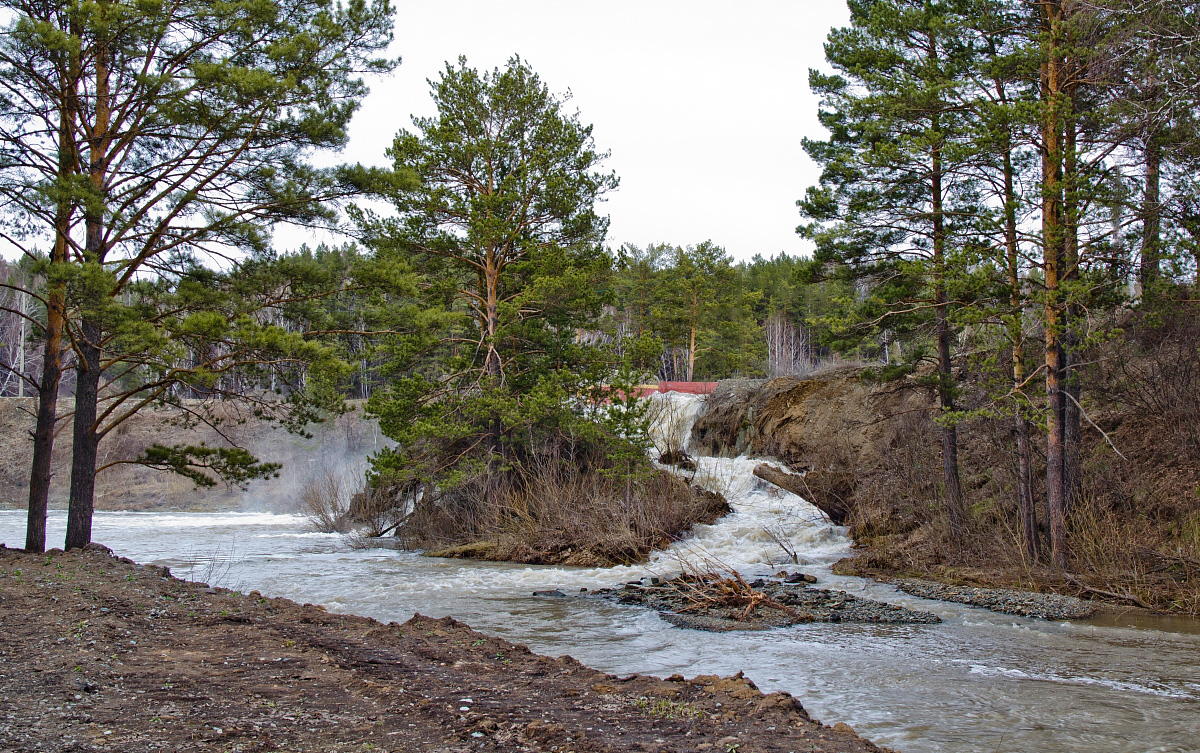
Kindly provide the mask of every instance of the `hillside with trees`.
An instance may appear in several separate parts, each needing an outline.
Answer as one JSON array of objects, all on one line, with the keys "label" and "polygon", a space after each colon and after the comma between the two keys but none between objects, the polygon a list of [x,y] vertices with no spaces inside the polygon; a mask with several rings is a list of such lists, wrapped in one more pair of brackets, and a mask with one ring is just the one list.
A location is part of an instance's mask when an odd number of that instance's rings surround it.
[{"label": "hillside with trees", "polygon": [[[368,75],[386,75],[390,16],[385,4],[278,3],[269,18],[181,3],[136,9],[120,3],[13,4],[17,17],[1,48],[5,140],[0,173],[8,242],[22,257],[0,267],[1,395],[38,397],[30,489],[29,548],[41,548],[54,436],[72,426],[71,546],[87,542],[96,471],[133,462],[209,483],[270,477],[278,466],[235,446],[154,444],[112,457],[99,443],[139,410],[173,405],[185,426],[264,418],[298,431],[360,399],[396,445],[376,455],[368,486],[415,543],[459,546],[509,526],[516,541],[562,528],[550,509],[528,514],[530,500],[586,476],[583,509],[625,508],[661,477],[647,465],[644,409],[628,397],[639,382],[800,377],[847,365],[875,389],[908,392],[933,401],[908,436],[920,483],[878,493],[916,506],[900,516],[864,499],[859,538],[883,541],[874,562],[886,570],[912,558],[904,537],[920,529],[925,569],[1003,560],[1006,568],[1060,573],[1099,567],[1089,553],[1122,547],[1085,531],[1122,530],[1137,541],[1105,583],[1132,571],[1188,581],[1197,576],[1198,261],[1200,257],[1198,23],[1194,10],[1161,2],[853,1],[850,25],[829,34],[826,68],[809,73],[827,136],[804,140],[823,177],[797,203],[811,256],[764,253],[741,261],[712,241],[682,238],[609,246],[599,202],[618,185],[588,125],[519,58],[482,72],[461,58],[430,84],[437,112],[400,131],[388,152],[389,168],[314,167],[311,156],[341,144]],[[653,524],[599,560],[634,559],[712,510]],[[269,231],[282,223],[340,231],[348,243],[273,249]],[[204,46],[186,45],[171,29],[204,30]],[[689,511],[691,494],[671,486]]]},{"label": "hillside with trees", "polygon": [[[806,142],[809,153],[826,171],[800,204],[816,252],[805,273],[808,279],[844,280],[856,290],[838,311],[836,330],[870,351],[898,332],[907,347],[898,363],[873,371],[876,379],[926,385],[938,404],[924,430],[941,433],[939,460],[925,454],[921,463],[941,465],[941,481],[903,490],[906,497],[940,501],[918,517],[918,525],[939,520],[925,557],[985,566],[999,549],[1013,569],[1106,570],[1117,591],[1136,603],[1156,583],[1188,594],[1200,570],[1200,489],[1193,429],[1199,416],[1196,240],[1192,221],[1199,140],[1194,121],[1200,87],[1196,9],[1157,2],[953,2],[931,3],[851,2],[852,25],[832,32],[825,50],[832,72],[812,71],[809,83],[824,96],[821,117],[831,136]],[[884,524],[877,533],[899,535],[898,527]],[[903,567],[885,555],[878,564]]]}]

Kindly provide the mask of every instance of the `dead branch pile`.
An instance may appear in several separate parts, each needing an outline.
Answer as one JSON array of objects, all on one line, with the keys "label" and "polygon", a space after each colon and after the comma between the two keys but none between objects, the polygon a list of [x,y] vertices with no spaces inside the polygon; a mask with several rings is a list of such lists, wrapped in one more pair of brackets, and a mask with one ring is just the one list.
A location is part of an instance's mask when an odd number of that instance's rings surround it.
[{"label": "dead branch pile", "polygon": [[686,605],[678,609],[679,613],[690,612],[706,613],[715,610],[739,610],[734,618],[740,621],[747,620],[758,609],[766,608],[778,610],[798,620],[803,620],[809,617],[778,601],[766,593],[754,588],[735,570],[730,570],[727,577],[711,571],[697,572],[686,572],[663,585],[674,590]]}]

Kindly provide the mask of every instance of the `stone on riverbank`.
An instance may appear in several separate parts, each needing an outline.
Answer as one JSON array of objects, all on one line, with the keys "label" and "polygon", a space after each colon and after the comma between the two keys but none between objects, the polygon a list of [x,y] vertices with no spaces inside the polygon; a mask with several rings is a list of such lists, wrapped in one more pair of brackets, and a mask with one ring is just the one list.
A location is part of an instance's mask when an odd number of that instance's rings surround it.
[{"label": "stone on riverbank", "polygon": [[1009,589],[980,588],[950,585],[917,579],[889,579],[888,582],[905,592],[918,597],[953,602],[983,608],[1002,613],[1055,621],[1088,618],[1096,612],[1096,605],[1074,597]]},{"label": "stone on riverbank", "polygon": [[[742,600],[732,599],[724,603],[705,600],[694,576],[682,576],[656,585],[629,584],[617,589],[601,589],[589,595],[623,603],[642,605],[658,611],[665,621],[680,627],[720,632],[739,630],[758,630],[813,622],[885,624],[933,624],[942,621],[936,615],[882,602],[857,597],[842,591],[810,588],[806,578],[793,576],[780,580],[757,579],[742,585],[750,589]],[[755,606],[747,609],[753,599]]]}]

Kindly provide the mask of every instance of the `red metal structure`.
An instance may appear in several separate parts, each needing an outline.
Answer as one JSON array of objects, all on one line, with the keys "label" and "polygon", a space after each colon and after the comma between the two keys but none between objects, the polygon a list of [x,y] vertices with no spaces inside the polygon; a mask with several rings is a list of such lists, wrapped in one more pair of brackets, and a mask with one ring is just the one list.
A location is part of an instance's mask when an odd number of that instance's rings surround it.
[{"label": "red metal structure", "polygon": [[693,382],[666,381],[655,384],[647,384],[639,385],[635,388],[638,397],[645,397],[653,393],[680,392],[689,394],[706,395],[712,393],[717,386],[718,382]]},{"label": "red metal structure", "polygon": [[672,381],[668,382],[659,382],[657,391],[661,393],[669,392],[673,391],[694,394],[704,395],[711,394],[717,387],[718,382],[691,382]]}]

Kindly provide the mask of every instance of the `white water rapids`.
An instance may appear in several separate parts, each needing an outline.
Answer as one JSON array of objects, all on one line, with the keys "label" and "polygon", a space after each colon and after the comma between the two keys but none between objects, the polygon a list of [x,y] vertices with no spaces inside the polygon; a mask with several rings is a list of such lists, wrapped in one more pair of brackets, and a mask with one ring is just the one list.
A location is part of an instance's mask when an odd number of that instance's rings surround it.
[{"label": "white water rapids", "polygon": [[[1200,750],[1200,622],[1165,619],[1110,624],[1042,622],[910,597],[878,583],[830,575],[828,565],[848,551],[850,542],[811,505],[752,476],[755,459],[697,457],[696,480],[725,493],[735,512],[658,555],[644,568],[577,569],[433,559],[409,552],[350,549],[339,535],[307,532],[304,517],[263,513],[97,513],[93,538],[138,561],[168,565],[177,576],[325,605],[331,609],[400,622],[415,613],[452,617],[551,655],[569,654],[594,667],[614,673],[748,674],[764,691],[788,690],[825,723],[846,722],[868,738],[906,753],[1195,753]],[[532,590],[593,588],[677,570],[679,557],[707,557],[751,575],[772,573],[789,560],[782,541],[826,587],[934,612],[945,620],[941,625],[869,625],[811,624],[763,632],[712,634],[672,627],[648,610],[592,600],[533,598]],[[671,393],[656,397],[655,439],[659,447],[684,445],[703,399]],[[24,518],[20,511],[0,511],[0,544],[22,546]],[[62,540],[64,515],[51,516],[51,546]]]}]

